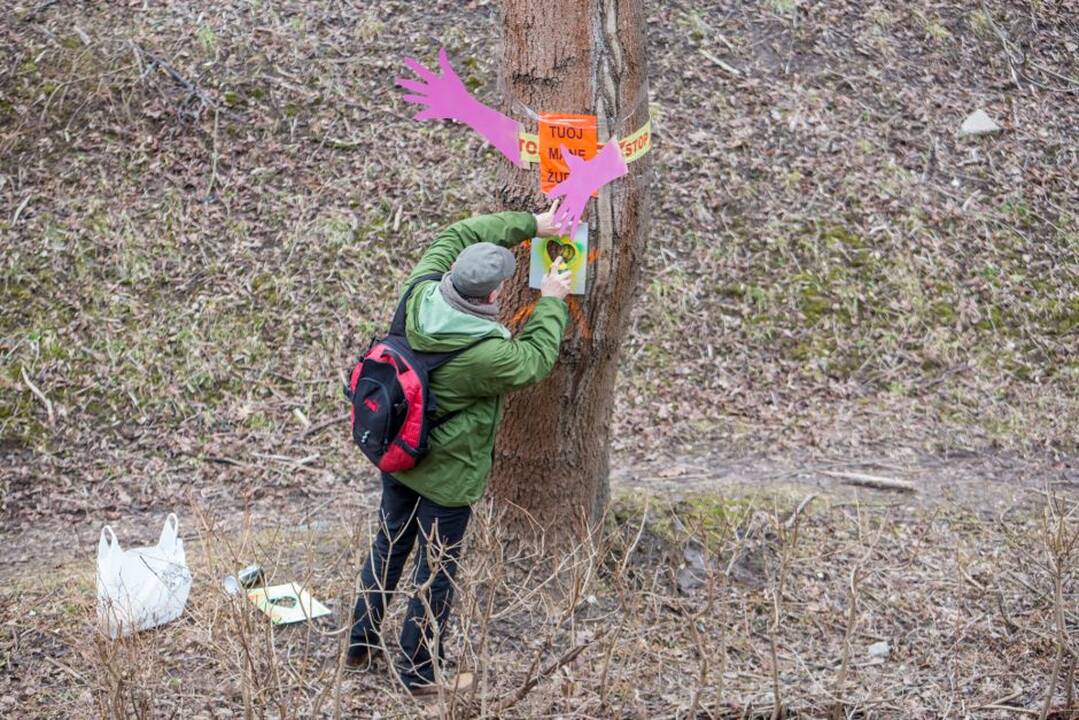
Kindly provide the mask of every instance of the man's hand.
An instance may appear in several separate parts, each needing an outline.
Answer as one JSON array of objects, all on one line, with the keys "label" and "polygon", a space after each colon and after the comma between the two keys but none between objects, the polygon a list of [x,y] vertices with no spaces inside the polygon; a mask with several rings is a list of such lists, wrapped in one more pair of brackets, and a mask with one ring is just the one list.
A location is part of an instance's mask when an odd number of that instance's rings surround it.
[{"label": "man's hand", "polygon": [[543,237],[561,234],[559,227],[554,218],[561,200],[557,198],[546,212],[534,215],[537,228],[536,237]]},{"label": "man's hand", "polygon": [[562,269],[563,263],[563,259],[559,256],[552,264],[550,269],[541,282],[541,297],[555,297],[562,300],[569,294],[572,278],[571,271]]}]

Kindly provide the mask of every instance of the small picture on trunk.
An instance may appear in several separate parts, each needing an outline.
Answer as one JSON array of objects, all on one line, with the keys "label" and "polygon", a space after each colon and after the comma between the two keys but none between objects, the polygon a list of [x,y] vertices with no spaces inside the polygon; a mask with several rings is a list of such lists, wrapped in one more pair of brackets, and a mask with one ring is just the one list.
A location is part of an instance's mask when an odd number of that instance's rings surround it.
[{"label": "small picture on trunk", "polygon": [[531,241],[529,284],[531,288],[538,289],[544,276],[549,270],[556,257],[563,258],[563,267],[571,272],[572,282],[570,292],[574,294],[583,295],[586,291],[588,244],[588,223],[580,223],[572,240],[566,235],[535,238]]}]

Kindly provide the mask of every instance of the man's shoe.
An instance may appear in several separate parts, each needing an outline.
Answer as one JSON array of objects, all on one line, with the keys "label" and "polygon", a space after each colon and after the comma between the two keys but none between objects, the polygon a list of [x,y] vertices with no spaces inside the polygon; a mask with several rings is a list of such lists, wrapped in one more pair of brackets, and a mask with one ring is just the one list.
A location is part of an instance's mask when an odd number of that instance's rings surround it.
[{"label": "man's shoe", "polygon": [[345,662],[345,668],[351,670],[359,672],[366,672],[375,670],[375,662],[374,657],[368,648],[358,648],[355,650],[349,650],[346,655]]},{"label": "man's shoe", "polygon": [[472,673],[466,672],[456,674],[453,678],[448,679],[441,684],[435,683],[413,686],[408,689],[414,697],[427,697],[438,695],[440,691],[446,693],[460,693],[467,690],[472,686],[474,679]]}]

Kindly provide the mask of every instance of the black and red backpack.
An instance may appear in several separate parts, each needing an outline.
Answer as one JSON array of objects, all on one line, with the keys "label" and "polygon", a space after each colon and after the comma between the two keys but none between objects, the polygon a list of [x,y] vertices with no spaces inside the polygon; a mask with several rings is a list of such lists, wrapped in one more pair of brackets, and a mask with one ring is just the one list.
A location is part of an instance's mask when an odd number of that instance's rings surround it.
[{"label": "black and red backpack", "polygon": [[414,468],[428,451],[429,432],[450,419],[459,411],[443,414],[435,418],[437,403],[429,387],[430,374],[453,358],[487,339],[483,338],[456,350],[442,353],[426,353],[413,350],[407,341],[405,329],[405,317],[407,302],[417,284],[429,280],[440,280],[443,275],[436,273],[420,277],[408,287],[397,307],[387,336],[374,342],[353,369],[344,392],[352,404],[351,417],[352,437],[363,452],[381,471],[390,473]]}]

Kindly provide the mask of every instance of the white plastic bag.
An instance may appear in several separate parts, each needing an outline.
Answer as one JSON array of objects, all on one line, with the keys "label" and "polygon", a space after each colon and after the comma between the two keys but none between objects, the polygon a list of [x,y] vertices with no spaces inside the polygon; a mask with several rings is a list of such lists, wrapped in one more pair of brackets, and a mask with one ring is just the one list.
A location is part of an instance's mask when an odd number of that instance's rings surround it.
[{"label": "white plastic bag", "polygon": [[98,548],[97,569],[98,615],[102,630],[113,639],[173,621],[182,613],[191,588],[192,578],[186,563],[182,540],[178,535],[178,520],[176,514],[168,514],[156,546],[122,550],[111,527],[106,525],[102,530]]}]

